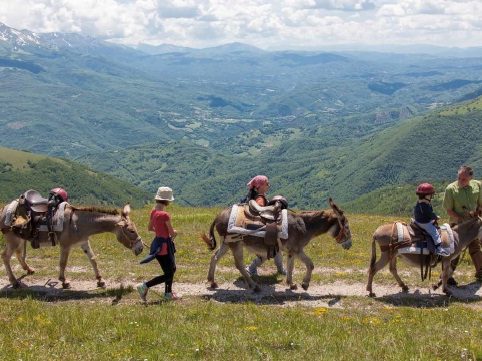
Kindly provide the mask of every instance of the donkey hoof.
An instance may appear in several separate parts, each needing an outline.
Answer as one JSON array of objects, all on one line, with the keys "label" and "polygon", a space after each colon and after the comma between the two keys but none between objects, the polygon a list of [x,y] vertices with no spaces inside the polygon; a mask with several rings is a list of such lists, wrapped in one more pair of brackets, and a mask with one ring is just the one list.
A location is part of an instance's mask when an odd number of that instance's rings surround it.
[{"label": "donkey hoof", "polygon": [[22,283],[19,281],[15,281],[10,284],[12,284],[12,288],[14,289],[18,289],[22,287]]},{"label": "donkey hoof", "polygon": [[98,281],[97,282],[97,287],[101,288],[105,288],[106,286],[106,285],[105,281],[100,280]]},{"label": "donkey hoof", "polygon": [[70,289],[71,287],[71,286],[70,282],[62,282],[62,288],[65,289]]},{"label": "donkey hoof", "polygon": [[30,268],[28,269],[27,270],[27,275],[33,275],[35,273],[35,269]]},{"label": "donkey hoof", "polygon": [[408,293],[409,292],[409,288],[406,286],[402,286],[402,292],[404,293]]},{"label": "donkey hoof", "polygon": [[451,297],[453,295],[451,291],[447,289],[444,289],[443,292],[444,292],[446,296]]},{"label": "donkey hoof", "polygon": [[302,285],[302,287],[305,291],[309,288],[309,284],[302,283],[301,287]]},{"label": "donkey hoof", "polygon": [[215,289],[219,287],[217,283],[215,282],[211,282],[210,287],[211,289]]},{"label": "donkey hoof", "polygon": [[291,286],[290,284],[290,290],[297,290],[298,288],[296,284],[292,284]]},{"label": "donkey hoof", "polygon": [[261,289],[259,285],[255,285],[253,289],[253,292],[258,293],[262,290]]},{"label": "donkey hoof", "polygon": [[368,297],[373,298],[377,297],[375,296],[377,295],[373,292],[369,292]]},{"label": "donkey hoof", "polygon": [[436,283],[437,284],[433,284],[432,287],[433,290],[437,290],[439,288],[440,284]]}]

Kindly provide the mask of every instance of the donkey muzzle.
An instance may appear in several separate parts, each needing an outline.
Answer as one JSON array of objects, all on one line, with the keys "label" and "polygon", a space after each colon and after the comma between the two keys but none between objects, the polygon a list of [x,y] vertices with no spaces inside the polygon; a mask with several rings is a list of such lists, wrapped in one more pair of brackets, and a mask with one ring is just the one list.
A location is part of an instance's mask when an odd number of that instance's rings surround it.
[{"label": "donkey muzzle", "polygon": [[342,245],[343,249],[347,250],[351,248],[352,244],[352,241],[353,240],[349,239],[340,244]]},{"label": "donkey muzzle", "polygon": [[142,253],[144,246],[141,238],[138,238],[132,248],[132,250],[135,255],[136,256]]}]

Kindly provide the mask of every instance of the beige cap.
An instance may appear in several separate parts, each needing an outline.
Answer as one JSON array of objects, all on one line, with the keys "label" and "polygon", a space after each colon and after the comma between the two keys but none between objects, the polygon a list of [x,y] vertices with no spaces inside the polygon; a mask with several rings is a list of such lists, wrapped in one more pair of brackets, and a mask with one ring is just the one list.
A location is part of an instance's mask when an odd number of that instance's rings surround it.
[{"label": "beige cap", "polygon": [[155,197],[155,200],[172,201],[174,201],[173,192],[171,188],[169,187],[159,187]]}]

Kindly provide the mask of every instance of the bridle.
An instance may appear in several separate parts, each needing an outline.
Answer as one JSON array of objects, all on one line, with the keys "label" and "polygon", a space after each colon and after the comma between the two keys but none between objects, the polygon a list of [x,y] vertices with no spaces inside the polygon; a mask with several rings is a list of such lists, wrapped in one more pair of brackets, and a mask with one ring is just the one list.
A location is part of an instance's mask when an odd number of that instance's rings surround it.
[{"label": "bridle", "polygon": [[343,225],[341,221],[339,216],[337,219],[339,226],[340,229],[338,233],[335,237],[335,241],[339,244],[345,242],[346,230],[344,224]]},{"label": "bridle", "polygon": [[[142,240],[142,239],[138,234],[135,240],[130,239],[129,235],[127,233],[124,228],[127,228],[127,224],[126,222],[126,226],[120,226],[122,233],[125,237],[127,240],[128,238],[130,243],[129,245],[131,249],[136,255],[138,254],[137,250],[141,250],[146,245]],[[140,254],[141,251],[139,251]]]}]

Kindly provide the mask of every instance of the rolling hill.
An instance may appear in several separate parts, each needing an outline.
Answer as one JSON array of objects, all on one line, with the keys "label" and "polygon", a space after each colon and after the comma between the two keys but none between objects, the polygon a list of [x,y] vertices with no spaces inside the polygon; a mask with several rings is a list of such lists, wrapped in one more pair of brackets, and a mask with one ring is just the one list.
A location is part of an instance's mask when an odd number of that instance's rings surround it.
[{"label": "rolling hill", "polygon": [[68,191],[71,204],[96,204],[121,206],[126,203],[130,203],[134,206],[143,206],[151,197],[150,193],[110,176],[92,170],[82,165],[68,160],[44,156],[27,152],[0,147],[0,202],[5,203],[16,198],[23,192],[29,189],[36,189],[46,197],[51,188],[59,186],[63,187]]}]

